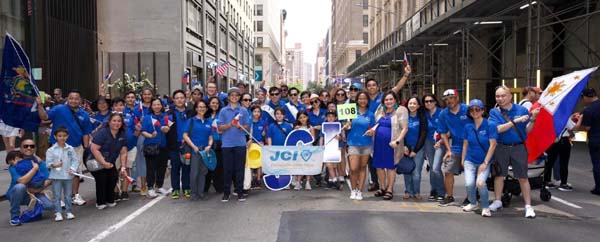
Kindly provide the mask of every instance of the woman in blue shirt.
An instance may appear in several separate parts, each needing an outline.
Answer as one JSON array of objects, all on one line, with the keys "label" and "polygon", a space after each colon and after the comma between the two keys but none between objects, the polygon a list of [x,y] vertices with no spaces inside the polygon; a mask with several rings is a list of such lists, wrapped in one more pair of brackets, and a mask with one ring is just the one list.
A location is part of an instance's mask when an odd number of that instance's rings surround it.
[{"label": "woman in blue shirt", "polygon": [[362,91],[357,94],[357,100],[358,114],[357,119],[347,122],[343,129],[349,130],[347,137],[350,170],[351,192],[350,199],[357,200],[363,200],[362,193],[366,178],[366,169],[370,155],[373,153],[373,142],[372,137],[374,133],[372,129],[375,124],[375,118],[373,113],[369,111],[369,98],[367,92]]},{"label": "woman in blue shirt", "polygon": [[197,115],[187,122],[186,128],[183,134],[183,138],[187,145],[191,147],[194,151],[191,156],[190,171],[191,200],[195,200],[204,199],[204,188],[208,171],[208,169],[202,160],[199,152],[203,150],[209,152],[213,144],[212,129],[212,121],[208,112],[208,105],[205,101],[201,100],[195,103],[194,108]]},{"label": "woman in blue shirt", "polygon": [[161,99],[154,98],[151,102],[151,113],[145,116],[142,122],[142,136],[145,137],[143,150],[146,161],[147,169],[147,180],[149,189],[147,195],[149,198],[153,198],[158,195],[154,189],[155,185],[158,189],[158,192],[165,195],[169,192],[166,189],[162,188],[164,181],[167,163],[169,152],[167,146],[166,135],[171,127],[168,124],[168,115],[164,112],[164,108]]},{"label": "woman in blue shirt", "polygon": [[443,201],[445,195],[444,180],[443,174],[441,170],[442,160],[443,155],[446,153],[445,147],[442,143],[442,140],[440,134],[436,132],[439,125],[439,116],[441,112],[441,108],[439,107],[437,97],[432,94],[426,94],[422,99],[422,103],[424,104],[428,121],[428,131],[426,141],[425,139],[424,151],[427,158],[430,171],[430,185],[431,189],[428,201]]},{"label": "woman in blue shirt", "polygon": [[92,131],[92,135],[96,133],[101,127],[102,129],[102,124],[106,123],[111,112],[110,107],[112,105],[110,101],[103,96],[99,96],[92,104],[91,107],[94,112],[90,118],[90,119],[92,123],[92,127],[94,130]]},{"label": "woman in blue shirt", "polygon": [[408,131],[405,138],[405,155],[414,159],[414,161],[416,166],[411,175],[404,175],[405,185],[406,190],[403,198],[406,199],[413,197],[417,200],[421,200],[422,198],[420,194],[421,172],[424,160],[424,150],[423,148],[428,130],[428,123],[424,108],[422,106],[420,100],[416,97],[411,97],[407,103],[407,109],[409,110],[408,121]]},{"label": "woman in blue shirt", "polygon": [[212,97],[208,99],[208,105],[211,123],[212,135],[213,139],[213,143],[212,147],[215,152],[217,160],[217,165],[215,171],[208,171],[206,176],[206,180],[204,189],[204,193],[207,193],[209,189],[211,184],[213,185],[215,190],[217,194],[223,193],[223,164],[222,151],[221,147],[222,143],[221,135],[217,128],[217,116],[220,111],[222,107],[222,103],[218,97]]},{"label": "woman in blue shirt", "polygon": [[482,217],[491,217],[488,198],[488,190],[486,185],[486,181],[490,173],[489,163],[493,157],[496,145],[496,140],[498,136],[497,124],[484,118],[485,110],[483,103],[479,99],[474,99],[469,102],[468,108],[468,116],[475,122],[465,125],[463,138],[464,136],[462,155],[462,164],[464,168],[465,180],[465,185],[467,189],[468,198],[470,202],[467,206],[463,207],[463,211],[467,212],[471,212],[477,209],[476,191],[475,186],[478,188],[481,197],[480,201],[482,209]]},{"label": "woman in blue shirt", "polygon": [[[318,95],[314,94],[312,94],[310,98],[311,100],[311,107],[307,110],[309,114],[310,125],[314,128],[316,133],[320,134],[321,132],[321,126],[322,124],[325,120],[326,109],[321,108],[321,100],[320,100]],[[316,136],[314,144],[317,145],[319,140]]]}]

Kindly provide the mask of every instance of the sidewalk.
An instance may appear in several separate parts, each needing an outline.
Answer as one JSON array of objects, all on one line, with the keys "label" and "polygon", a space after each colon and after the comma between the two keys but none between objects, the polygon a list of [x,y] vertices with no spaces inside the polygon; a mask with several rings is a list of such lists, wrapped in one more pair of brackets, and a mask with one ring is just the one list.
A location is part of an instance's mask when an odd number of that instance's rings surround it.
[{"label": "sidewalk", "polygon": [[7,190],[10,185],[10,182],[11,178],[9,173],[8,170],[4,170],[7,166],[5,163],[6,151],[0,151],[0,197],[0,201],[4,201],[6,199],[5,196]]}]

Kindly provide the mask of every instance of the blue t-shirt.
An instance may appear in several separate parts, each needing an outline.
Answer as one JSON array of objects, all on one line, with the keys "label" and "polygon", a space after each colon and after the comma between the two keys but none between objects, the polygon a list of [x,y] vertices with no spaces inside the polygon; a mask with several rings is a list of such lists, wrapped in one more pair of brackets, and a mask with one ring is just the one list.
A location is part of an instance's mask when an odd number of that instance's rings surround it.
[{"label": "blue t-shirt", "polygon": [[284,105],[286,110],[286,119],[291,123],[296,123],[296,119],[295,115],[292,114],[288,105],[290,105],[296,108],[298,114],[301,110],[302,111],[306,110],[306,106],[301,103],[298,103],[298,105],[293,104],[292,102],[289,102]]},{"label": "blue t-shirt", "polygon": [[290,124],[286,122],[282,122],[279,126],[283,129],[281,130],[278,128],[276,123],[271,123],[267,129],[267,136],[269,139],[270,137],[272,142],[271,145],[276,146],[281,146],[285,145],[285,141],[287,137],[287,136],[293,129],[294,128]]},{"label": "blue t-shirt", "polygon": [[[8,169],[11,176],[11,182],[5,194],[7,199],[10,199],[10,192],[13,187],[17,184],[17,180],[22,176],[17,172],[17,170],[15,167],[11,165]],[[38,168],[38,172],[35,174],[39,173],[45,178],[43,179],[48,179],[49,175],[49,171],[46,165],[46,163],[47,162],[43,161],[39,163]],[[26,158],[21,161],[21,162],[25,160],[29,161],[30,163],[31,159]]]},{"label": "blue t-shirt", "polygon": [[[484,160],[490,145],[489,139],[498,139],[497,124],[492,121],[488,121],[487,119],[484,119],[480,126],[476,131],[475,127],[475,123],[470,123],[466,125],[465,124],[463,137],[467,140],[468,144],[467,152],[465,158],[467,160],[476,164],[482,164]],[[479,142],[482,144],[480,146]],[[478,143],[477,137],[479,141]]]},{"label": "blue t-shirt", "polygon": [[151,134],[155,131],[157,132],[157,136],[153,138],[144,138],[144,145],[154,144],[158,144],[162,148],[166,147],[167,140],[166,139],[166,134],[160,130],[162,126],[167,126],[166,121],[165,123],[164,117],[166,117],[166,114],[162,113],[160,115],[150,114],[145,116],[142,122],[142,131]]},{"label": "blue t-shirt", "polygon": [[[239,115],[239,122],[240,126],[249,125],[249,117],[247,110],[239,104],[233,109],[229,104],[221,110],[218,115],[217,122],[218,126],[229,124],[232,122],[235,117]],[[246,146],[246,134],[241,128],[237,128],[232,126],[232,127],[224,131],[221,135],[223,148]]]},{"label": "blue t-shirt", "polygon": [[372,146],[373,142],[372,136],[368,136],[364,135],[367,130],[375,125],[375,118],[373,113],[367,110],[363,113],[358,112],[357,118],[352,120],[352,126],[347,135],[347,144],[350,146]]},{"label": "blue t-shirt", "polygon": [[[263,134],[264,131],[266,136],[266,132],[268,125],[267,121],[264,119],[260,119],[256,122],[253,121],[251,125],[253,137],[258,141],[260,142],[264,142],[265,140]],[[254,139],[253,142],[255,142]]]},{"label": "blue t-shirt", "polygon": [[100,112],[96,112],[93,117],[90,118],[90,120],[92,124],[92,129],[95,129],[102,125],[107,123],[108,122],[108,118],[111,113],[110,109],[106,114],[101,114]]},{"label": "blue t-shirt", "polygon": [[375,98],[376,99],[369,99],[369,111],[373,113],[375,113],[378,107],[381,103],[381,102],[383,95],[382,93],[378,93]]},{"label": "blue t-shirt", "polygon": [[[227,100],[228,96],[228,94],[223,92],[221,92],[217,94],[217,96],[220,102],[220,106],[223,107],[225,106],[225,100]],[[207,95],[203,97],[203,100],[207,102],[208,104],[210,96]]]},{"label": "blue t-shirt", "polygon": [[[56,129],[60,127],[64,127],[68,130],[69,134],[68,138],[66,143],[74,147],[82,145],[83,136],[91,133],[92,129],[89,114],[80,108],[76,111],[74,111],[74,116],[69,106],[65,105],[59,105],[55,106],[47,112],[48,118],[53,122],[52,129],[52,134],[53,134]],[[54,136],[55,135],[50,135],[50,140],[51,144],[56,143]],[[77,122],[74,118],[75,115],[78,120]]]},{"label": "blue t-shirt", "polygon": [[439,116],[441,112],[441,110],[440,108],[436,108],[436,110],[432,116],[429,111],[426,111],[426,115],[428,120],[428,128],[427,139],[431,141],[435,141],[434,136],[434,134],[437,130],[440,124],[440,121]]},{"label": "blue t-shirt", "polygon": [[135,133],[135,129],[136,121],[135,115],[131,112],[124,112],[123,116],[124,120],[125,127],[127,140],[127,147],[128,151],[129,151],[135,147],[136,147],[138,138],[134,135]]},{"label": "blue t-shirt", "polygon": [[109,127],[104,127],[99,130],[94,136],[92,140],[92,144],[93,143],[100,146],[100,151],[107,162],[109,162],[114,164],[116,160],[119,155],[122,148],[127,146],[127,138],[125,132],[121,132],[117,133],[116,137],[113,136],[111,132]]},{"label": "blue t-shirt", "polygon": [[[31,164],[31,159],[24,159],[20,161],[15,165],[16,172],[17,171],[19,175],[19,176],[23,176],[27,174],[33,167],[32,162]],[[38,169],[30,181],[30,183],[43,183],[46,179],[39,169]]]},{"label": "blue t-shirt", "polygon": [[416,146],[419,136],[420,121],[418,115],[415,115],[414,117],[409,114],[408,117],[408,131],[405,137],[405,141],[406,145],[413,148]]},{"label": "blue t-shirt", "polygon": [[581,125],[590,127],[590,129],[587,133],[588,139],[589,139],[589,143],[594,144],[600,144],[600,100],[588,104],[590,105],[582,111],[582,115],[583,113],[583,117]]},{"label": "blue t-shirt", "polygon": [[[516,127],[521,133],[523,139],[520,138],[518,133],[512,127],[506,131],[498,134],[498,143],[503,144],[523,143],[527,139],[527,135],[526,128],[528,121],[526,122],[516,123]],[[502,110],[506,112],[510,120],[513,120],[524,115],[528,116],[529,112],[527,109],[520,105],[513,103],[510,110]],[[501,125],[507,123],[507,121],[502,114],[498,108],[493,108],[495,109],[490,110],[490,115],[489,120],[494,122],[498,125]]]},{"label": "blue t-shirt", "polygon": [[145,116],[151,114],[150,109],[150,107],[148,106],[143,105],[140,101],[135,107],[133,110],[134,114],[135,112],[136,117],[140,118],[140,119]]},{"label": "blue t-shirt", "polygon": [[314,114],[312,110],[311,110],[308,112],[309,116],[309,121],[311,126],[315,127],[316,126],[321,126],[322,124],[325,120],[326,113],[326,109],[324,109],[320,108],[318,114]]},{"label": "blue t-shirt", "polygon": [[438,133],[443,134],[447,133],[449,131],[451,135],[451,153],[457,155],[462,153],[463,140],[464,130],[464,126],[469,123],[472,123],[473,121],[467,117],[468,108],[467,105],[461,103],[459,110],[455,115],[447,108],[441,111],[439,118],[440,122],[439,124]]},{"label": "blue t-shirt", "polygon": [[[185,125],[180,125],[185,127],[184,131],[185,129],[184,133],[188,133],[193,144],[199,147],[204,147],[208,146],[209,142],[209,138],[212,134],[212,119],[206,117],[203,121],[196,116],[188,120]],[[193,128],[191,134],[188,132],[192,123],[193,121]]]}]

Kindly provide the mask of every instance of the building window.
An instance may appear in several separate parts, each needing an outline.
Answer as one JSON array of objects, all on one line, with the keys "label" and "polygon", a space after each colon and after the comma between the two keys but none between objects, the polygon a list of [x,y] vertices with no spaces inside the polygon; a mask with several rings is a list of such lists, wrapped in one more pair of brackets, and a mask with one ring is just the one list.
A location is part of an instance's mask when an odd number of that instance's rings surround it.
[{"label": "building window", "polygon": [[368,27],[369,18],[368,15],[363,15],[362,18],[363,16],[363,22],[362,20],[363,24],[363,27]]},{"label": "building window", "polygon": [[262,4],[258,4],[256,5],[255,6],[255,15],[258,16],[263,16],[263,6]]},{"label": "building window", "polygon": [[207,28],[206,33],[208,37],[207,40],[211,41],[212,43],[216,45],[216,38],[217,34],[216,29],[216,23],[215,19],[212,18],[207,16]]},{"label": "building window", "polygon": [[187,18],[188,16],[187,26],[192,30],[197,32],[197,26],[198,12],[196,8],[194,3],[190,1],[187,5]]},{"label": "building window", "polygon": [[255,66],[262,66],[262,55],[260,54],[256,54],[255,57]]},{"label": "building window", "polygon": [[362,54],[361,50],[356,50],[355,53],[355,59],[358,59]]},{"label": "building window", "polygon": [[219,47],[225,50],[227,47],[227,37],[226,30],[222,27],[220,28],[219,41]]},{"label": "building window", "polygon": [[255,21],[255,29],[254,27],[255,32],[262,32],[263,30],[263,21]]},{"label": "building window", "polygon": [[368,0],[363,0],[362,3],[363,10],[364,9],[368,9]]},{"label": "building window", "polygon": [[368,44],[368,36],[369,38],[368,32],[363,32],[363,40],[364,44]]},{"label": "building window", "polygon": [[257,48],[262,48],[263,46],[263,37],[257,37],[256,40],[256,44]]}]

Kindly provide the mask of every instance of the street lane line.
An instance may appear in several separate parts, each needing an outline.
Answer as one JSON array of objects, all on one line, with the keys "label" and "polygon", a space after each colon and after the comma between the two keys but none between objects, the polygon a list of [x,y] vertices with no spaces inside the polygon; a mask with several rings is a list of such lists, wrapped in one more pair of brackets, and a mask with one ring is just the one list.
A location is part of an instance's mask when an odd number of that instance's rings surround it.
[{"label": "street lane line", "polygon": [[551,198],[551,199],[564,204],[571,207],[579,209],[583,208],[577,205],[562,199],[557,197],[553,195]]},{"label": "street lane line", "polygon": [[166,196],[162,195],[154,199],[125,218],[116,224],[110,227],[106,230],[102,232],[95,237],[88,241],[89,242],[97,242],[102,240],[107,237],[112,233],[116,231],[137,217],[157,203],[165,197]]}]

